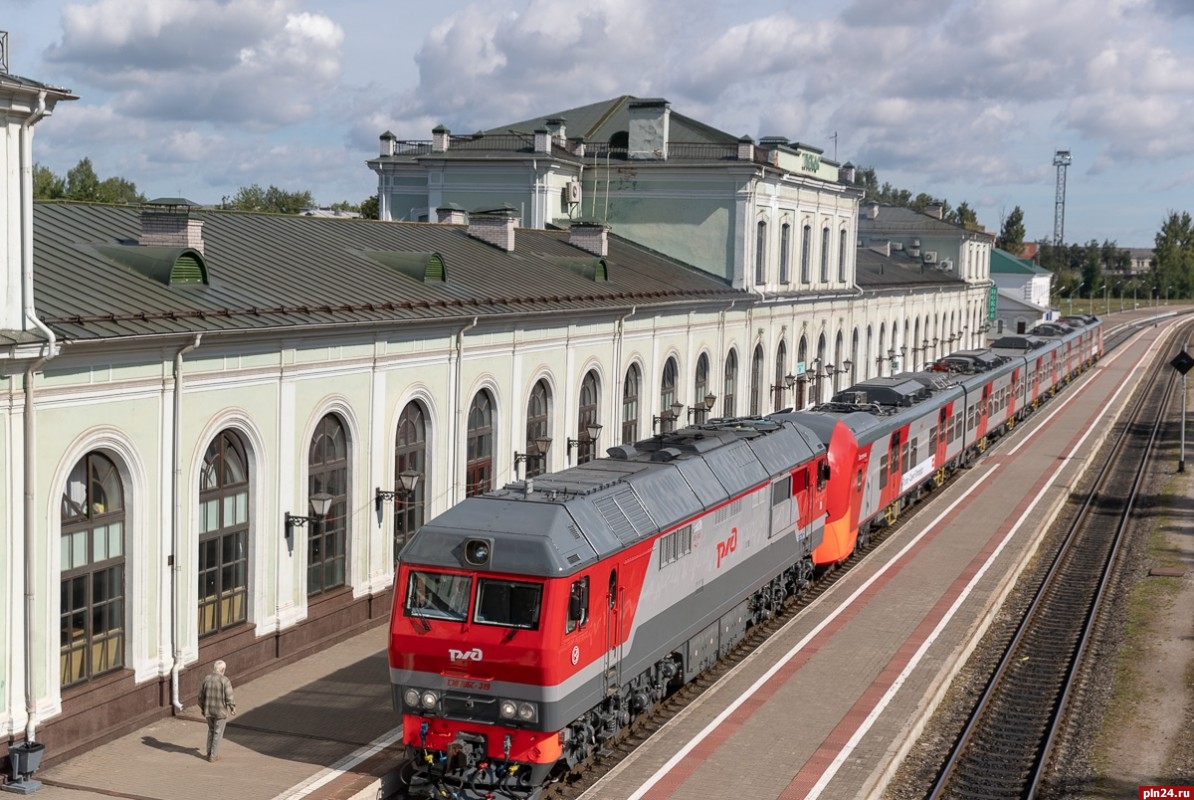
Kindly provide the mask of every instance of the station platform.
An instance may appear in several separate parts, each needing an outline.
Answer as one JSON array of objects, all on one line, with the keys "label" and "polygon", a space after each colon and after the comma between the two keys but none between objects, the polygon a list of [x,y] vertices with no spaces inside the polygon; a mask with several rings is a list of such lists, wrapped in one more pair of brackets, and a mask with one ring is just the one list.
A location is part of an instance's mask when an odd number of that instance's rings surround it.
[{"label": "station platform", "polygon": [[1168,334],[1170,320],[1143,328],[1130,342],[1104,358],[1036,412],[953,483],[921,502],[915,514],[839,581],[591,787],[583,800],[704,800],[714,786],[726,796],[794,800],[878,798],[998,610],[999,605],[1105,439],[1154,349],[1173,350]]},{"label": "station platform", "polygon": [[[400,717],[391,710],[386,642],[387,628],[383,624],[307,658],[241,685],[231,672],[238,714],[229,720],[217,763],[209,763],[205,756],[207,726],[198,708],[190,705],[178,715],[161,720],[86,753],[39,771],[31,777],[43,786],[29,795],[40,800],[271,800],[375,800],[386,796],[402,754]],[[1,792],[0,798],[20,796]]]},{"label": "station platform", "polygon": [[[1165,318],[1104,359],[1040,410],[953,484],[924,501],[915,515],[840,581],[592,787],[585,800],[682,800],[720,796],[763,798],[876,798],[921,730],[1035,546],[1081,476],[1154,348],[1170,346]],[[396,771],[401,759],[400,720],[390,707],[384,624],[312,656],[242,684],[233,673],[238,713],[229,723],[217,764],[204,759],[206,725],[195,706],[36,774],[38,800],[302,800],[381,800],[397,789]]]}]

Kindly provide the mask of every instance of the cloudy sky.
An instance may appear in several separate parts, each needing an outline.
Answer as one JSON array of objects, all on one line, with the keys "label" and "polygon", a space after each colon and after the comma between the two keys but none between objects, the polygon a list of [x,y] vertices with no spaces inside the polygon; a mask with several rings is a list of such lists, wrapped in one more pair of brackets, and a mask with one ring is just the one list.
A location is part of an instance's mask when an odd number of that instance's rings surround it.
[{"label": "cloudy sky", "polygon": [[1015,205],[1024,210],[1029,238],[1053,238],[1057,149],[1070,149],[1064,230],[1066,242],[1112,239],[1122,246],[1148,246],[1169,211],[1194,211],[1194,5],[1191,0],[764,0],[587,0],[567,3],[556,0],[134,0],[5,0],[0,29],[9,31],[9,69],[14,74],[67,88],[77,95],[36,128],[35,159],[61,175],[88,156],[100,177],[123,176],[149,197],[178,196],[212,204],[250,184],[311,191],[318,203],[358,202],[376,191],[375,175],[365,165],[386,129],[403,139],[427,140],[437,123],[462,134],[625,94],[667,98],[674,110],[736,135],[779,135],[822,147],[828,157],[876,168],[880,181],[976,208],[981,222],[994,231]]}]

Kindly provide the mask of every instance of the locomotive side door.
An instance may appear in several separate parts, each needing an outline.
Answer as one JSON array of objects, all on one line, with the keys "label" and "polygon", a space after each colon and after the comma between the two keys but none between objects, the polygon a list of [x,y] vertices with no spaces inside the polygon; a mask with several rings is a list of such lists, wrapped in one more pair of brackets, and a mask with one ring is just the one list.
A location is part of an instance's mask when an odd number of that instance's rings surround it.
[{"label": "locomotive side door", "polygon": [[608,696],[616,696],[621,687],[621,677],[620,673],[622,642],[622,587],[619,580],[618,569],[616,565],[610,571],[607,597],[605,665],[605,680]]}]

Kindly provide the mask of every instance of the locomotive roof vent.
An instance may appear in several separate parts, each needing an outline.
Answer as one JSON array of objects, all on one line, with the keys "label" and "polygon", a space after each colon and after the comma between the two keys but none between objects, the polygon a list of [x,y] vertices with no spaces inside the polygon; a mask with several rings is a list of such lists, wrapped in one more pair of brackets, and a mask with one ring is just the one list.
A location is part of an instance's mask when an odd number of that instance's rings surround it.
[{"label": "locomotive roof vent", "polygon": [[681,456],[682,452],[680,449],[672,447],[666,447],[660,449],[651,455],[651,460],[655,462],[663,462],[670,461]]},{"label": "locomotive roof vent", "polygon": [[607,454],[611,459],[622,460],[630,460],[637,454],[638,450],[634,445],[626,444],[611,447],[607,449]]}]

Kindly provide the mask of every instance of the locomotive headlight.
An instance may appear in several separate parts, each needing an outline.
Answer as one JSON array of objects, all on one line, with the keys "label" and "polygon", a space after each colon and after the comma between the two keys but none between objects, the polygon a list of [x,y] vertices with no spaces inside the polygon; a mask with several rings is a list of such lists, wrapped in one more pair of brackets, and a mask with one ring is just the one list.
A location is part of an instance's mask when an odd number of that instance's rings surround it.
[{"label": "locomotive headlight", "polygon": [[535,704],[527,702],[518,703],[517,715],[519,720],[525,722],[532,722],[536,720],[537,716],[537,710]]},{"label": "locomotive headlight", "polygon": [[427,710],[432,710],[436,708],[439,699],[437,693],[431,690],[425,690],[421,696],[421,703],[423,708]]},{"label": "locomotive headlight", "polygon": [[407,705],[413,707],[419,707],[421,698],[419,690],[414,688],[407,688],[404,693],[404,700]]},{"label": "locomotive headlight", "polygon": [[508,700],[502,700],[499,705],[499,713],[502,719],[514,719],[517,713],[517,705],[514,701]]}]

